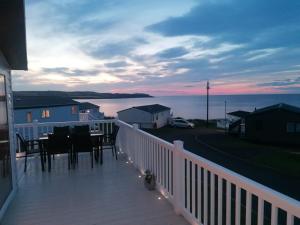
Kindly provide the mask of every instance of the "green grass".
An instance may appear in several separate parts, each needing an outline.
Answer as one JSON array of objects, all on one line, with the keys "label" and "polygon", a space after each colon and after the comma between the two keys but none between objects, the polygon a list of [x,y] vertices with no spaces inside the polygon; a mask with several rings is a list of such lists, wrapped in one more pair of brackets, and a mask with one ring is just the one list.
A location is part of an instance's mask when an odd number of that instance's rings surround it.
[{"label": "green grass", "polygon": [[270,167],[285,174],[288,174],[294,176],[300,177],[300,154],[295,154],[287,152],[283,152],[275,151],[275,152],[267,154],[258,155],[255,160],[256,160],[256,163]]}]

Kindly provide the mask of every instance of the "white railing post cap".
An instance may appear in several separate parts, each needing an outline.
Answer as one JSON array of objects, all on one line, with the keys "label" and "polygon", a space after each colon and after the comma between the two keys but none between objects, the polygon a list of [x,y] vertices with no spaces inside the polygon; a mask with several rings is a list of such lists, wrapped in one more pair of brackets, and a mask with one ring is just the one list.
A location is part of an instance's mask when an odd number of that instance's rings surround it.
[{"label": "white railing post cap", "polygon": [[183,141],[180,140],[177,140],[173,141],[173,143],[176,149],[184,150],[183,149],[184,144]]},{"label": "white railing post cap", "polygon": [[139,129],[139,124],[134,123],[133,126],[134,129]]}]

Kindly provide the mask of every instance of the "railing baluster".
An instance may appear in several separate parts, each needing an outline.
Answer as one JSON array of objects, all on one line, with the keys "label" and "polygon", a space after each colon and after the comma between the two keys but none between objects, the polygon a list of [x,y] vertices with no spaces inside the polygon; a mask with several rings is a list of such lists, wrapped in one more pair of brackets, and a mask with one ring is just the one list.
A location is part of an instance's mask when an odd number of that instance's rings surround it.
[{"label": "railing baluster", "polygon": [[291,213],[287,212],[287,220],[286,225],[294,225],[294,217]]},{"label": "railing baluster", "polygon": [[170,154],[171,156],[170,152],[171,153],[169,149],[167,150],[168,152],[167,151],[168,165],[168,191],[170,194],[171,186],[171,159]]},{"label": "railing baluster", "polygon": [[208,172],[204,167],[204,225],[207,225],[208,223]]},{"label": "railing baluster", "polygon": [[192,172],[191,175],[192,183],[191,181],[192,189],[192,200],[191,204],[192,208],[191,213],[195,214],[196,205],[196,201],[195,196],[196,198],[195,191],[195,181],[196,183],[195,176],[195,170],[196,164],[192,163],[191,172]]},{"label": "railing baluster", "polygon": [[198,164],[198,173],[197,171],[198,178],[197,176],[198,184],[198,218],[199,224],[201,224],[202,210],[202,204],[201,206],[202,196],[201,198],[202,193],[201,189],[202,183],[201,168],[200,164]]},{"label": "railing baluster", "polygon": [[228,181],[226,181],[226,225],[231,225],[231,183]]},{"label": "railing baluster", "polygon": [[252,195],[251,193],[247,191],[246,198],[246,225],[251,225],[251,221],[252,205]]},{"label": "railing baluster", "polygon": [[264,200],[260,197],[258,197],[258,218],[257,225],[263,225],[264,221]]},{"label": "railing baluster", "polygon": [[271,213],[271,225],[277,225],[278,223],[278,207],[277,209],[276,205],[272,204]]},{"label": "railing baluster", "polygon": [[237,186],[236,187],[236,195],[235,199],[236,197],[235,202],[235,225],[240,225],[241,215],[241,188]]},{"label": "railing baluster", "polygon": [[210,176],[210,223],[211,225],[215,225],[215,176],[211,171]]},{"label": "railing baluster", "polygon": [[190,171],[190,162],[187,158],[187,180],[186,178],[187,182],[187,211],[190,212],[190,194],[191,196],[190,189],[190,174],[191,176]]},{"label": "railing baluster", "polygon": [[223,202],[223,181],[222,176],[221,178],[218,174],[218,225],[222,225],[222,213],[223,215],[222,211],[223,207],[222,208]]}]

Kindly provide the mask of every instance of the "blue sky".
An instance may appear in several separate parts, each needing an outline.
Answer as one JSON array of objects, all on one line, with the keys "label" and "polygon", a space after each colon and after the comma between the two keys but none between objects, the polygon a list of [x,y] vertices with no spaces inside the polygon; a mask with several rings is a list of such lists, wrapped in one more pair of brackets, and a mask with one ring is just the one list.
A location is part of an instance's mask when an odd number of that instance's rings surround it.
[{"label": "blue sky", "polygon": [[277,0],[201,0],[166,0],[162,1],[120,0],[26,0],[26,12],[29,71],[13,73],[14,90],[83,90],[103,92],[144,92],[155,95],[203,94],[206,80],[211,80],[213,94],[282,93],[300,93],[300,1],[294,0],[283,1]]}]

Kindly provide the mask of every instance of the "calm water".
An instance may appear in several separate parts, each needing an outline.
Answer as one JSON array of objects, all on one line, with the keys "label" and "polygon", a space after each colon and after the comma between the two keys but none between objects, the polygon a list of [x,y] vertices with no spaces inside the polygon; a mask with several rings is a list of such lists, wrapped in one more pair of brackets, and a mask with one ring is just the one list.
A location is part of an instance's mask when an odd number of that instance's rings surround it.
[{"label": "calm water", "polygon": [[[99,105],[101,111],[105,113],[105,116],[115,116],[118,111],[135,106],[151,104],[161,104],[171,108],[174,116],[180,116],[188,119],[197,118],[203,119],[206,118],[206,96],[163,96],[165,97],[143,98],[119,99],[96,99],[78,100],[81,101],[87,101]],[[210,119],[224,118],[225,108],[225,100],[227,103],[227,112],[238,110],[252,111],[256,108],[259,108],[279,103],[285,103],[300,107],[300,94],[296,94],[292,95],[232,95],[214,96],[210,96]]]}]

